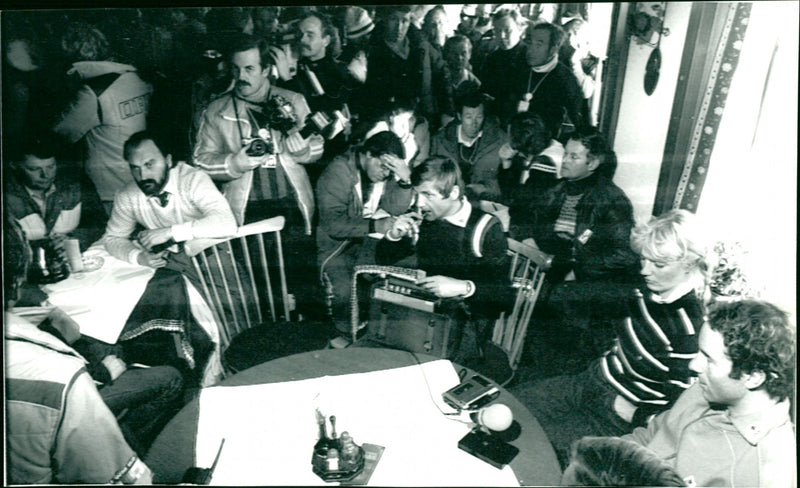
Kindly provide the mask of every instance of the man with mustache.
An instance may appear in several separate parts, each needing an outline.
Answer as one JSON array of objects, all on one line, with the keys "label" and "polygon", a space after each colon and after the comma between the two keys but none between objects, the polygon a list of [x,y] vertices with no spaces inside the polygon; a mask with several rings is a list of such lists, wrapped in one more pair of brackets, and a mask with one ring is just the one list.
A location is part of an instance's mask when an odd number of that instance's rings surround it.
[{"label": "man with mustache", "polygon": [[[171,154],[167,153],[159,135],[144,130],[131,136],[124,144],[123,153],[135,181],[117,193],[103,240],[106,250],[116,258],[133,264],[180,273],[199,290],[203,289],[190,258],[215,242],[209,239],[229,237],[235,235],[237,228],[235,219],[228,203],[207,174],[182,162],[173,163]],[[155,316],[166,321],[184,319],[173,315],[184,305],[183,280],[179,280],[181,289],[164,284],[175,278],[175,273],[157,272],[139,302],[148,305],[147,318]],[[184,325],[187,335],[191,334],[197,366],[192,376],[185,372],[185,380],[192,383],[201,379],[197,374],[206,370],[205,382],[218,364],[212,349],[206,363],[205,355],[209,350],[211,339],[203,334],[202,324],[190,320]],[[128,342],[126,353],[135,361],[150,365],[154,359],[171,358],[163,348],[162,337],[143,334]],[[160,296],[161,304],[154,304],[148,292]],[[222,266],[228,266],[228,260],[223,260]],[[163,304],[169,304],[169,310],[164,309]],[[130,317],[136,315],[138,305]],[[199,367],[204,362],[208,367]]]},{"label": "man with mustache", "polygon": [[[300,226],[310,235],[314,203],[312,189],[305,168],[300,165],[318,160],[322,154],[323,142],[320,136],[311,136],[306,140],[297,131],[304,126],[310,110],[305,98],[300,94],[272,85],[270,47],[264,40],[243,34],[232,41],[230,59],[235,81],[234,89],[210,104],[203,115],[193,154],[194,164],[222,185],[222,189],[239,224],[253,222],[283,214],[287,219],[287,227]],[[264,104],[277,95],[288,101],[295,120],[295,125],[284,133],[271,125]],[[254,139],[265,140],[272,149],[260,154],[248,151]]]},{"label": "man with mustache", "polygon": [[[341,51],[337,29],[327,16],[319,12],[310,12],[297,23],[296,39],[300,58],[296,75],[288,81],[278,83],[288,89],[302,94],[307,101],[312,113],[321,112],[333,121],[334,111],[339,111],[343,114],[350,110],[348,103],[354,90],[363,85],[364,79],[359,81],[353,73],[352,69],[361,69],[366,73],[366,58],[355,62],[364,65],[360,68],[355,68],[355,63],[348,66],[336,59]],[[322,162],[327,162],[347,149],[348,145],[344,132],[340,133],[326,142]],[[310,165],[307,169],[313,186],[325,165]]]},{"label": "man with mustache", "polygon": [[359,84],[349,71],[347,66],[337,60],[340,50],[340,42],[336,28],[327,16],[319,12],[310,12],[297,23],[297,41],[300,56],[297,75],[282,86],[299,93],[305,97],[312,112],[322,111],[328,113],[341,109],[348,103],[351,91],[356,88]]},{"label": "man with mustache", "polygon": [[[231,43],[230,63],[236,83],[233,89],[210,104],[204,113],[193,154],[194,163],[220,185],[238,224],[255,222],[281,215],[285,217],[286,223],[281,235],[291,290],[305,290],[315,272],[308,258],[313,255],[312,222],[315,206],[312,185],[305,165],[319,160],[323,153],[324,143],[322,136],[314,134],[304,138],[299,131],[306,123],[310,110],[304,95],[271,84],[272,61],[270,46],[265,40],[242,34]],[[278,127],[275,111],[267,106],[278,100],[283,109],[293,113],[294,125]],[[264,153],[255,153],[249,149],[255,140],[265,141],[267,148]],[[284,116],[281,123],[290,119]]]}]

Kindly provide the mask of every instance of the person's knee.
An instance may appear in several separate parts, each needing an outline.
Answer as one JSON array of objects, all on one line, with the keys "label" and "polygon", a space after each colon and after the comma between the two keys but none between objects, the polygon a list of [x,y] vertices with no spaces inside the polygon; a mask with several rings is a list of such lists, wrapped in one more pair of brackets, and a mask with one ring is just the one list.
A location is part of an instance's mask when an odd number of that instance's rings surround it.
[{"label": "person's knee", "polygon": [[184,387],[184,379],[181,373],[173,366],[156,366],[150,369],[157,374],[157,380],[166,396],[178,398],[181,395]]}]

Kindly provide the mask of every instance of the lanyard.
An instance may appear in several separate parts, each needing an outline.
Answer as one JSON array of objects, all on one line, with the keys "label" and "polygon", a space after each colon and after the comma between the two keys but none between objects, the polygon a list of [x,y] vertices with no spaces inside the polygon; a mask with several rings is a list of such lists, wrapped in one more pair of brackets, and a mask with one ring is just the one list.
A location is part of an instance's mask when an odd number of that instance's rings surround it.
[{"label": "lanyard", "polygon": [[[232,91],[231,94],[234,110],[234,115],[236,119],[237,128],[239,133],[242,146],[246,146],[246,140],[244,137],[239,118],[237,103],[235,94]],[[271,92],[271,87],[269,91],[268,91],[266,99],[269,100],[269,96]]]}]

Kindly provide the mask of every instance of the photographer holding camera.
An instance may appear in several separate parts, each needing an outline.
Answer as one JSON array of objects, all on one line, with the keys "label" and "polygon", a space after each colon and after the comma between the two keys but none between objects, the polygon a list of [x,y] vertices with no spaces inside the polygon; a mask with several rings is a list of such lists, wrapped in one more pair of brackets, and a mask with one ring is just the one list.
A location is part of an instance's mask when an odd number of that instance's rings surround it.
[{"label": "photographer holding camera", "polygon": [[[230,62],[235,81],[234,88],[230,92],[211,103],[205,111],[198,132],[193,156],[196,165],[208,173],[216,182],[220,183],[239,224],[252,222],[283,214],[287,219],[287,227],[302,223],[308,236],[311,232],[311,219],[314,208],[313,194],[305,168],[297,163],[311,163],[322,155],[323,138],[313,135],[305,139],[295,130],[303,127],[310,112],[305,98],[298,93],[272,86],[270,78],[272,70],[269,46],[266,41],[242,33],[231,45]],[[294,127],[273,127],[265,104],[278,95],[290,104],[294,119]]]},{"label": "photographer holding camera", "polygon": [[[282,235],[284,254],[291,290],[306,289],[315,274],[313,263],[309,264],[308,256],[314,255],[311,223],[315,208],[313,190],[304,164],[315,162],[322,156],[324,140],[320,135],[301,136],[299,130],[305,126],[310,110],[304,96],[272,85],[272,64],[269,45],[265,40],[242,34],[231,43],[230,62],[235,81],[234,89],[209,104],[202,118],[193,155],[194,164],[209,174],[221,187],[239,225],[254,222],[281,215],[287,219]],[[301,304],[305,297],[298,297]]]}]

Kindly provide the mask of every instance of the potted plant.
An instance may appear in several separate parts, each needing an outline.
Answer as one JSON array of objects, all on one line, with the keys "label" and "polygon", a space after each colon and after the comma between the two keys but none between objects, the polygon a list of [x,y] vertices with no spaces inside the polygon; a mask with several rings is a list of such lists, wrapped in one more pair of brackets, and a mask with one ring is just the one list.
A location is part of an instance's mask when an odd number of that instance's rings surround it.
[{"label": "potted plant", "polygon": [[713,300],[717,301],[734,300],[744,298],[756,298],[759,294],[749,281],[745,269],[747,252],[739,242],[732,242],[718,241],[713,248],[714,265],[709,285]]}]

